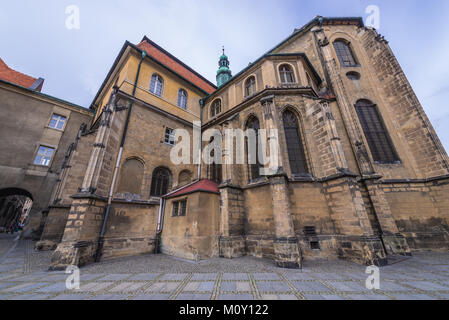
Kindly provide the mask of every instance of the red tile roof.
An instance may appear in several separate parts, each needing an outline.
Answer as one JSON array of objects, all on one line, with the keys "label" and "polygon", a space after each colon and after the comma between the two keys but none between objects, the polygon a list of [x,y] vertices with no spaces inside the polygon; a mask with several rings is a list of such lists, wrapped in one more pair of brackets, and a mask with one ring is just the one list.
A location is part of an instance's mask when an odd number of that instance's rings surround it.
[{"label": "red tile roof", "polygon": [[[14,70],[8,67],[4,61],[0,58],[0,79],[19,85],[26,88],[31,88],[35,83],[38,79],[24,74]],[[40,86],[35,90],[40,91],[42,87]]]},{"label": "red tile roof", "polygon": [[142,41],[137,46],[139,49],[144,50],[152,57],[164,65],[180,75],[206,92],[210,94],[216,90],[216,87],[192,69],[183,63],[181,61],[153,42],[146,37],[144,37]]},{"label": "red tile roof", "polygon": [[195,192],[206,192],[219,194],[218,184],[210,180],[204,179],[191,184],[184,187],[175,192],[175,193],[164,196],[166,198],[170,198],[177,197],[182,195],[189,194]]}]

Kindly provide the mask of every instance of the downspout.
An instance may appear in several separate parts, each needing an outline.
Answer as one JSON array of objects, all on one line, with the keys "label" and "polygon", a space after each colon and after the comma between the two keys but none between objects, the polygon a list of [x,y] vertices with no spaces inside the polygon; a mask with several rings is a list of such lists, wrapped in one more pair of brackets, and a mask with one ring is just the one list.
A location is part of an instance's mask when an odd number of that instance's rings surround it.
[{"label": "downspout", "polygon": [[[156,235],[154,253],[158,253],[159,250],[160,236],[162,232],[165,212],[165,197],[177,191],[175,190],[165,195],[160,198],[158,221],[156,231]],[[200,98],[200,125],[199,146],[198,153],[199,157],[198,172],[198,178],[197,182],[201,180],[201,164],[202,160],[201,158],[202,136],[202,124],[203,114],[204,100]],[[183,186],[184,189],[187,186]]]},{"label": "downspout", "polygon": [[202,154],[201,152],[202,148],[202,131],[203,117],[204,99],[200,99],[200,126],[199,145],[198,154],[199,158],[198,171],[198,181],[202,180],[201,179],[201,172]]},{"label": "downspout", "polygon": [[[122,136],[121,141],[119,152],[114,170],[113,177],[108,198],[108,201],[102,226],[99,238],[98,243],[97,249],[95,257],[95,262],[99,262],[101,258],[104,241],[104,236],[108,218],[109,216],[115,186],[119,165],[120,164],[124,145],[126,138],[130,118],[133,105],[133,99],[131,99],[129,104],[128,111]],[[135,81],[133,89],[132,96],[134,99],[136,91],[142,63],[147,54],[146,51],[142,51],[141,58],[138,67]]]}]

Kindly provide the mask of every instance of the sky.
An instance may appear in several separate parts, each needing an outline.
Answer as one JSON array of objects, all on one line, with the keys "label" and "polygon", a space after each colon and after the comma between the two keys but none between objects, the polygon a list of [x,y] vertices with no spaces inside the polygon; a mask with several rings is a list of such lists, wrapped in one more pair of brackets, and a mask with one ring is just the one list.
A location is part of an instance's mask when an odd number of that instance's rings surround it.
[{"label": "sky", "polygon": [[[274,1],[258,0],[130,0],[126,1],[112,0],[89,1],[85,0],[18,0],[3,2],[0,9],[0,57],[12,68],[35,77],[45,78],[43,92],[85,107],[89,106],[125,41],[137,43],[146,35],[158,44],[214,83],[222,45],[227,51],[234,75],[291,34],[295,28],[299,28],[318,15],[333,17],[357,16],[367,19],[366,7],[376,5],[379,9],[379,31],[388,41],[446,149],[449,150],[449,26],[448,18],[449,0],[424,1],[420,0],[278,0]],[[67,22],[73,11],[66,13],[67,6],[76,5],[79,9],[79,29],[67,28]]]}]

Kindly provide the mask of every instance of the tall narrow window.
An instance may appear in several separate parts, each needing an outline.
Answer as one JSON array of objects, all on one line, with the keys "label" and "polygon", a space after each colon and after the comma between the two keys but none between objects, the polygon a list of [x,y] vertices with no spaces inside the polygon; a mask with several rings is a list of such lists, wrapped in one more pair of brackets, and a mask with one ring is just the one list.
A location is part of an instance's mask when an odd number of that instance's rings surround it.
[{"label": "tall narrow window", "polygon": [[377,108],[377,106],[370,101],[366,100],[359,100],[355,105],[357,113],[359,119],[371,152],[373,158],[375,162],[384,163],[396,163],[400,161],[385,127]]},{"label": "tall narrow window", "polygon": [[211,106],[211,111],[210,113],[211,117],[214,117],[220,113],[221,113],[221,101],[222,100],[218,99],[214,101]]},{"label": "tall narrow window", "polygon": [[295,81],[294,75],[291,66],[284,64],[285,65],[281,65],[279,69],[281,83],[294,83]]},{"label": "tall narrow window", "polygon": [[40,146],[37,154],[35,158],[34,163],[36,165],[49,166],[55,149],[50,147]]},{"label": "tall narrow window", "polygon": [[154,170],[152,178],[151,191],[150,195],[153,196],[161,196],[167,194],[169,186],[171,174],[169,170],[168,169],[163,167],[159,167]]},{"label": "tall narrow window", "polygon": [[344,40],[337,40],[333,43],[335,51],[338,58],[342,67],[353,67],[357,66],[357,62],[356,61],[349,43]]},{"label": "tall narrow window", "polygon": [[182,109],[186,110],[187,106],[187,92],[185,90],[181,89],[180,89],[178,93],[178,107],[182,108]]},{"label": "tall narrow window", "polygon": [[151,78],[150,91],[152,93],[160,97],[162,96],[163,82],[163,78],[156,74],[153,74]]},{"label": "tall narrow window", "polygon": [[308,173],[307,163],[306,160],[303,143],[301,136],[297,118],[293,112],[287,109],[283,114],[283,122],[289,160],[291,171],[293,175],[299,175]]},{"label": "tall narrow window", "polygon": [[246,97],[250,96],[256,92],[256,84],[255,77],[251,76],[245,83],[245,95]]},{"label": "tall narrow window", "polygon": [[254,130],[255,136],[255,141],[251,142],[256,144],[250,147],[250,142],[247,136],[245,142],[248,167],[249,175],[249,180],[251,181],[260,178],[260,168],[262,167],[258,161],[258,147],[259,149],[258,141],[258,137],[260,126],[258,118],[253,116],[248,121],[246,126],[246,130]]}]

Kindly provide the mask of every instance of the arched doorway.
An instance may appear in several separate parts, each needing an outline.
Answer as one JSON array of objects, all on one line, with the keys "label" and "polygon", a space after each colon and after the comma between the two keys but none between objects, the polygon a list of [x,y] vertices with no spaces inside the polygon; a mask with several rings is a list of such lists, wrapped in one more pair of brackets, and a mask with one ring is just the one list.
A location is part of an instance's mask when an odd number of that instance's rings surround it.
[{"label": "arched doorway", "polygon": [[33,197],[28,191],[18,188],[6,188],[0,190],[0,233],[8,232],[13,233],[19,231],[24,227],[28,220],[33,203]]}]

